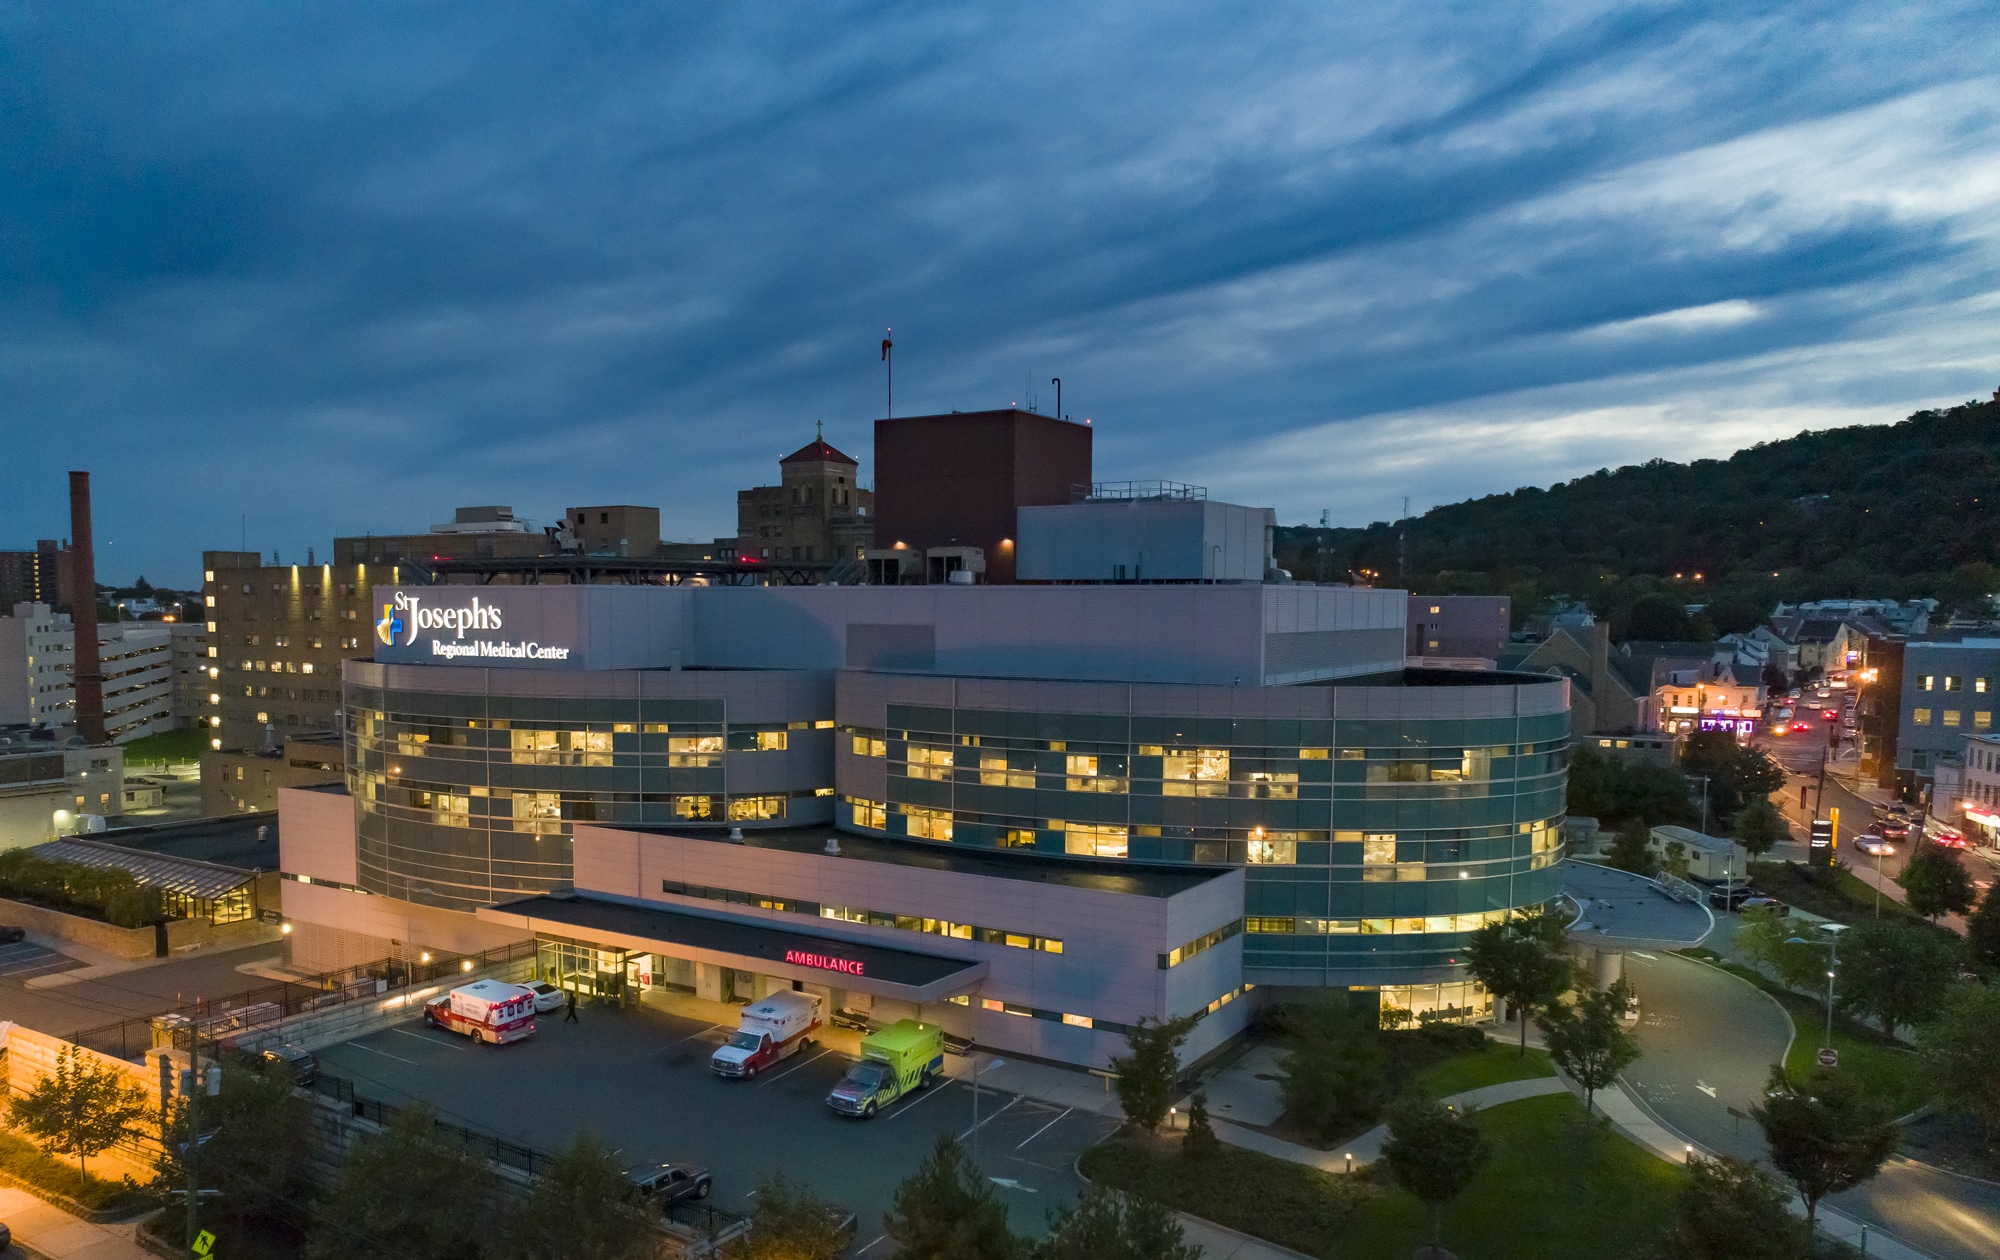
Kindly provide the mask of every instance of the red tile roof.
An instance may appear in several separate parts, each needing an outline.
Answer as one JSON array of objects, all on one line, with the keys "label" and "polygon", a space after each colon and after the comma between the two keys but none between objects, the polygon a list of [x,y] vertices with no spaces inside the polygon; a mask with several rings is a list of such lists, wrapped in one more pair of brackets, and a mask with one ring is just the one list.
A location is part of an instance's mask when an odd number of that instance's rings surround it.
[{"label": "red tile roof", "polygon": [[820,438],[781,460],[781,464],[800,462],[830,462],[857,465],[857,461],[836,449]]}]

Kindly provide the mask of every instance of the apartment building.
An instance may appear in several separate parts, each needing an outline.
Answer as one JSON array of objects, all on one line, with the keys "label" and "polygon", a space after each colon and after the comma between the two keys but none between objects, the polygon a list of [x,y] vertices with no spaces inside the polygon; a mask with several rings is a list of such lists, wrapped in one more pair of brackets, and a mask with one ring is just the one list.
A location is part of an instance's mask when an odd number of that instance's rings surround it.
[{"label": "apartment building", "polygon": [[[41,727],[65,736],[73,724],[75,636],[70,617],[43,603],[17,603],[9,616],[0,616],[0,726]],[[171,728],[173,681],[171,627],[165,622],[100,624],[98,633],[107,735],[116,744]]]}]

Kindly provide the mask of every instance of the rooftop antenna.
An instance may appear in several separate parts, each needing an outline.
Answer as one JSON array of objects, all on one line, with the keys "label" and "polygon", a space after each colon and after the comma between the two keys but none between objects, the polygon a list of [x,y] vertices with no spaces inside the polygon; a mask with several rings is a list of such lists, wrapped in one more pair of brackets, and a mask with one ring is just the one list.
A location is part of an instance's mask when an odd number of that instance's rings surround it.
[{"label": "rooftop antenna", "polygon": [[[881,344],[881,358],[885,365],[886,398],[885,403],[885,418],[893,418],[893,363],[891,355],[894,342],[886,335]],[[893,333],[893,328],[885,328],[885,333]]]},{"label": "rooftop antenna", "polygon": [[1052,377],[1051,382],[1056,388],[1056,406],[1055,413],[1058,419],[1064,418],[1061,403],[1061,382],[1060,377]]}]

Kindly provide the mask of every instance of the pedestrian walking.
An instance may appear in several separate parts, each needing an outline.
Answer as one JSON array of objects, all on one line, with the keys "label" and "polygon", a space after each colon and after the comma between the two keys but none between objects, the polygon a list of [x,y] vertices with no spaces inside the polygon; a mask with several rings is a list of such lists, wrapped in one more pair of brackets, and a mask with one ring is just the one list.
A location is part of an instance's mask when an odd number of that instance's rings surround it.
[{"label": "pedestrian walking", "polygon": [[574,990],[570,990],[567,994],[565,1006],[565,1017],[563,1023],[578,1023],[576,994]]}]

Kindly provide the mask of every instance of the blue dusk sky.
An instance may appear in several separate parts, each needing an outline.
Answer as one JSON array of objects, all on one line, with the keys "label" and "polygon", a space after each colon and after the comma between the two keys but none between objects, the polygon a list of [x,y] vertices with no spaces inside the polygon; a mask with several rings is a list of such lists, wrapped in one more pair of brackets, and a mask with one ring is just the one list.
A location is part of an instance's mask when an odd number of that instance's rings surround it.
[{"label": "blue dusk sky", "polygon": [[824,431],[868,469],[871,423],[884,409],[879,339],[894,326],[897,414],[1029,404],[1093,419],[1100,479],[1173,478],[1304,521],[1350,524],[1625,463],[1715,455],[1810,428],[1888,421],[2000,387],[2000,29],[1991,0],[1972,3],[960,4],[930,3],[4,4],[0,19],[0,548],[67,533],[64,469],[93,471],[103,579],[195,583],[200,549],[248,546],[299,560],[340,533],[420,531],[459,504],[503,503],[544,524],[571,503],[657,503],[671,538],[733,534],[735,490],[775,480],[777,457]]}]

